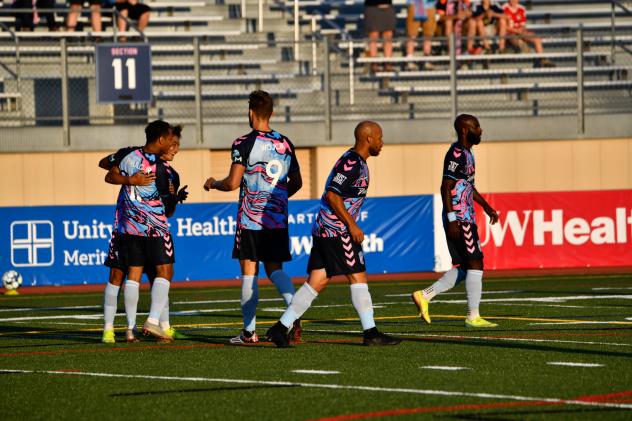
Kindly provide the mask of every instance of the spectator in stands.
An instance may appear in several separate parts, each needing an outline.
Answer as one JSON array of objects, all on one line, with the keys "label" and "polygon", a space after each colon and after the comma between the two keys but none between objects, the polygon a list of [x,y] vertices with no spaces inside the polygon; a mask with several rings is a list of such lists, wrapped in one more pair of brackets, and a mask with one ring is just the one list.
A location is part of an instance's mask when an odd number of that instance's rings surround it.
[{"label": "spectator in stands", "polygon": [[473,18],[475,19],[477,32],[481,39],[485,54],[491,52],[491,44],[488,38],[489,35],[493,36],[495,35],[499,36],[498,45],[498,53],[504,53],[506,42],[505,37],[507,29],[507,18],[502,7],[492,0],[482,0],[482,2],[473,9]]},{"label": "spectator in stands", "polygon": [[[45,18],[47,27],[50,31],[57,31],[60,29],[60,25],[56,21],[56,17],[54,12],[50,11],[45,11],[39,12],[39,16]],[[56,8],[56,0],[37,0],[36,5],[37,9],[47,10],[52,10]]]},{"label": "spectator in stands", "polygon": [[49,30],[54,31],[58,30],[58,26],[56,22],[54,13],[48,12],[42,13],[37,9],[53,9],[55,6],[55,0],[14,0],[11,5],[11,8],[16,9],[28,9],[32,11],[28,12],[16,12],[15,17],[15,24],[16,30],[20,30],[33,31],[37,25],[41,22],[41,17],[45,18]]},{"label": "spectator in stands", "polygon": [[[142,3],[137,0],[116,0],[115,7],[117,9],[121,16],[127,19],[132,20],[137,22],[137,26],[140,31],[144,31],[149,22],[151,8],[145,4]],[[117,23],[119,31],[127,31],[127,24],[126,20],[122,18],[118,18]]]},{"label": "spectator in stands", "polygon": [[[384,51],[384,55],[387,59],[392,56],[392,39],[396,24],[396,16],[395,11],[392,5],[392,0],[365,0],[365,9],[364,13],[366,30],[370,39],[369,46],[369,57],[377,57],[377,42],[381,33],[384,41],[383,47]],[[391,71],[394,67],[389,63],[384,66],[384,70]],[[379,67],[374,63],[370,69],[375,72]]]},{"label": "spectator in stands", "polygon": [[[526,10],[523,6],[519,4],[519,0],[509,0],[503,7],[504,12],[508,18],[508,23],[507,34],[513,37],[510,39],[510,43],[520,46],[520,42],[531,44],[534,46],[536,53],[540,54],[544,52],[542,42],[540,38],[535,36],[533,32],[527,29],[526,24]],[[545,67],[555,67],[554,63],[545,58],[538,60],[538,65]]]},{"label": "spectator in stands", "polygon": [[[78,19],[82,7],[84,3],[84,0],[70,0],[70,7],[71,11],[68,13],[66,26],[68,31],[75,31],[76,29]],[[102,0],[86,0],[89,2],[91,11],[91,27],[94,32],[102,32],[101,10]]]},{"label": "spectator in stands", "polygon": [[[423,44],[423,52],[424,56],[430,56],[432,47],[432,38],[436,29],[435,6],[435,0],[409,0],[406,27],[406,31],[408,39],[406,43],[406,57],[413,57],[415,46],[415,41],[422,26],[423,32],[424,37]],[[422,67],[429,70],[433,68],[431,62],[424,62]],[[408,68],[411,69],[414,67],[413,63],[408,63]]]},{"label": "spectator in stands", "polygon": [[461,54],[461,36],[463,32],[463,25],[465,25],[468,36],[467,41],[467,50],[469,54],[480,54],[482,49],[474,46],[474,39],[476,32],[476,22],[472,17],[472,13],[470,0],[438,0],[436,4],[436,11],[440,18],[440,22],[443,28],[443,32],[446,37],[450,37],[454,31],[456,34],[456,50],[457,54]]}]

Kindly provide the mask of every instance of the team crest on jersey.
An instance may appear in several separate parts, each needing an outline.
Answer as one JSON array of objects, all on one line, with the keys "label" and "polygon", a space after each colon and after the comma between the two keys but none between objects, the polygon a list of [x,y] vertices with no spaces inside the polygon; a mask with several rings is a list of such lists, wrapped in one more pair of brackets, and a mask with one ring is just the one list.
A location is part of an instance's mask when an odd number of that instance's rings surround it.
[{"label": "team crest on jersey", "polygon": [[453,161],[450,161],[449,166],[449,171],[454,172],[458,166],[458,163]]},{"label": "team crest on jersey", "polygon": [[337,173],[335,177],[333,178],[332,182],[342,185],[347,178],[346,176],[340,173]]},{"label": "team crest on jersey", "polygon": [[234,150],[232,154],[232,158],[233,162],[242,162],[242,158],[239,151],[238,150]]}]

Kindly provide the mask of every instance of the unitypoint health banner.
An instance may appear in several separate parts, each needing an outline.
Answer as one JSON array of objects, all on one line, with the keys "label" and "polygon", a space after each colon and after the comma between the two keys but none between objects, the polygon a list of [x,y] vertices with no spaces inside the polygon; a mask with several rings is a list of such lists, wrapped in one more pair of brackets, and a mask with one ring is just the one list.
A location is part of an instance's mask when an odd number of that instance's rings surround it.
[{"label": "unitypoint health banner", "polygon": [[[23,275],[25,285],[59,285],[104,283],[107,279],[108,269],[102,265],[107,253],[113,218],[114,206],[52,206],[42,207],[0,208],[0,273],[13,268]],[[358,221],[365,233],[364,247],[368,273],[432,271],[434,263],[434,245],[432,196],[368,198]],[[176,250],[175,281],[235,278],[239,273],[239,265],[231,256],[236,223],[235,219],[237,207],[234,203],[180,205],[170,221]],[[285,265],[290,276],[304,276],[311,247],[311,226],[320,205],[317,200],[290,201],[290,229],[292,261]]]},{"label": "unitypoint health banner", "polygon": [[490,194],[485,196],[489,202],[499,213],[499,222],[491,227],[482,210],[477,210],[479,235],[485,256],[485,267],[491,269],[586,267],[597,266],[632,266],[632,190],[561,192],[507,194]]}]

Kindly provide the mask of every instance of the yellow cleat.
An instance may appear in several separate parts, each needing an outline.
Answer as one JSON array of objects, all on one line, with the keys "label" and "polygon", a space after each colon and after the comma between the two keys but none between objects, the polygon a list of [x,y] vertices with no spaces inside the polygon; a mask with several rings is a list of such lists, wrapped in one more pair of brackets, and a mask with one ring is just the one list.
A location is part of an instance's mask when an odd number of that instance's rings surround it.
[{"label": "yellow cleat", "polygon": [[164,329],[165,334],[172,340],[179,339],[188,339],[188,337],[175,329],[171,327],[167,329]]},{"label": "yellow cleat", "polygon": [[112,329],[108,329],[103,331],[102,342],[105,343],[115,343],[115,337],[114,330]]},{"label": "yellow cleat", "polygon": [[493,328],[499,326],[496,324],[488,321],[479,316],[475,319],[471,320],[466,319],[465,322],[465,326],[469,328]]},{"label": "yellow cleat", "polygon": [[412,295],[412,299],[417,307],[419,311],[419,316],[423,318],[426,323],[430,324],[431,320],[428,309],[429,305],[429,300],[425,299],[421,290],[417,290]]}]

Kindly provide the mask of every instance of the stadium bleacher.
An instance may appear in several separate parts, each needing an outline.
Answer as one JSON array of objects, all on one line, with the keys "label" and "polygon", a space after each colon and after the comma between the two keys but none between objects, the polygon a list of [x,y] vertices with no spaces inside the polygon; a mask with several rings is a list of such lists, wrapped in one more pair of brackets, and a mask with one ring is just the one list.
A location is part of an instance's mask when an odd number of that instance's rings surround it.
[{"label": "stadium bleacher", "polygon": [[[446,41],[437,38],[433,43],[437,55],[423,58],[420,53],[411,59],[403,56],[403,38],[396,39],[394,56],[390,59],[364,57],[366,42],[361,26],[363,1],[300,1],[300,36],[297,43],[294,39],[293,2],[289,0],[266,3],[264,11],[265,31],[257,32],[257,1],[248,0],[246,17],[241,16],[241,0],[213,1],[178,1],[156,0],[148,3],[154,11],[145,35],[152,47],[154,99],[144,112],[148,118],[168,115],[174,118],[189,118],[195,103],[193,38],[199,38],[203,92],[204,117],[220,120],[243,116],[244,98],[249,89],[268,89],[286,107],[285,120],[312,120],[322,114],[326,97],[322,36],[331,35],[330,77],[335,119],[353,118],[360,112],[396,118],[411,118],[410,108],[415,108],[414,118],[424,118],[423,110],[446,112],[450,108],[444,97],[450,90],[449,56],[441,47]],[[457,71],[458,92],[464,103],[474,111],[484,112],[489,101],[501,101],[504,112],[533,113],[533,104],[552,115],[567,113],[576,101],[572,94],[577,90],[577,60],[575,32],[580,20],[584,28],[586,111],[598,113],[632,108],[632,99],[629,79],[632,69],[632,14],[617,6],[615,23],[616,41],[613,46],[610,3],[584,0],[532,0],[527,2],[529,26],[542,36],[546,51],[543,55],[527,54],[489,55],[457,58],[463,66]],[[94,36],[110,42],[115,36],[108,27],[103,33],[77,32],[49,32],[39,27],[35,32],[0,31],[0,77],[4,78],[0,109],[0,125],[14,125],[16,113],[24,125],[38,124],[36,97],[29,94],[39,79],[59,78],[60,38],[67,38],[70,75],[74,78],[84,79],[86,92],[70,92],[89,98],[88,106],[77,119],[103,121],[119,112],[121,108],[96,103],[94,92]],[[367,74],[369,63],[396,63],[395,70]],[[431,61],[436,65],[433,71],[406,70],[403,64]],[[403,35],[405,0],[395,0],[398,13],[398,34]],[[533,68],[540,58],[549,58],[560,67],[552,69]],[[13,19],[4,7],[0,19],[5,25]],[[17,68],[21,72],[19,91],[15,78]],[[132,30],[121,35],[138,38],[138,33]],[[602,100],[605,94],[612,100],[613,108]],[[84,13],[83,19],[87,25],[89,13]],[[104,23],[112,18],[104,12]]]}]

